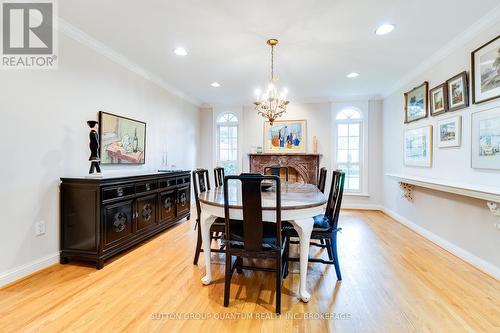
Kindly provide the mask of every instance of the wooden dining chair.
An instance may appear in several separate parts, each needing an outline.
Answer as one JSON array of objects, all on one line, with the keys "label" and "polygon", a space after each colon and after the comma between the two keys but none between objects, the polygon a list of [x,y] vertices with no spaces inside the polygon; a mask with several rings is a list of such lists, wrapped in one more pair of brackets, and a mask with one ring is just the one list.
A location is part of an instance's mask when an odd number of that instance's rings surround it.
[{"label": "wooden dining chair", "polygon": [[[224,304],[226,308],[229,304],[231,278],[235,269],[239,270],[254,270],[276,272],[276,313],[281,313],[281,288],[284,271],[287,264],[285,248],[287,238],[282,236],[281,223],[281,199],[280,178],[276,176],[268,176],[247,173],[236,176],[226,176],[224,183],[224,201],[226,234],[226,265],[224,299]],[[271,180],[276,183],[275,198],[275,209],[276,223],[263,221],[263,212],[261,192],[261,184],[262,180]],[[231,221],[228,194],[228,181],[241,181],[241,189],[243,217],[243,221]],[[243,265],[243,258],[250,259],[269,259],[275,261],[275,268],[250,266]],[[234,263],[232,257],[236,257]]]},{"label": "wooden dining chair", "polygon": [[285,181],[288,181],[289,179],[289,172],[288,167],[285,167],[277,165],[275,166],[264,167],[264,175],[268,174],[268,171],[270,175],[277,176],[281,178],[281,171],[283,170],[285,174]]},{"label": "wooden dining chair", "polygon": [[[342,280],[338,258],[337,245],[337,233],[342,230],[338,226],[338,222],[341,206],[343,194],[345,177],[345,173],[340,170],[333,171],[330,192],[325,213],[314,217],[314,224],[311,236],[311,240],[323,240],[325,244],[313,242],[309,244],[327,249],[329,260],[314,258],[309,258],[309,262],[316,262],[333,265],[335,266],[336,275],[338,280]],[[283,225],[284,232],[287,238],[299,236],[293,227],[289,222],[284,222]],[[299,261],[299,258],[289,257],[289,247],[290,241],[286,245],[286,256],[289,261]],[[285,277],[288,273],[288,266],[286,266]]]},{"label": "wooden dining chair", "polygon": [[[209,174],[208,170],[204,169],[197,169],[192,172],[193,183],[196,205],[197,213],[197,217],[195,227],[197,230],[197,242],[196,246],[194,259],[193,264],[197,265],[200,253],[203,251],[202,246],[202,240],[200,224],[201,207],[200,202],[198,197],[200,193],[210,190],[210,185]],[[225,224],[223,218],[217,218],[212,225],[210,230],[211,240],[221,238],[221,237],[225,231]],[[221,248],[211,249],[211,252],[218,252],[216,253],[224,252],[224,246],[219,247]]]},{"label": "wooden dining chair", "polygon": [[215,168],[214,169],[214,173],[215,187],[218,187],[223,186],[224,180],[224,168],[222,167],[217,167]]},{"label": "wooden dining chair", "polygon": [[319,179],[317,187],[323,194],[324,192],[326,183],[327,173],[327,169],[324,167],[322,167],[319,172]]}]

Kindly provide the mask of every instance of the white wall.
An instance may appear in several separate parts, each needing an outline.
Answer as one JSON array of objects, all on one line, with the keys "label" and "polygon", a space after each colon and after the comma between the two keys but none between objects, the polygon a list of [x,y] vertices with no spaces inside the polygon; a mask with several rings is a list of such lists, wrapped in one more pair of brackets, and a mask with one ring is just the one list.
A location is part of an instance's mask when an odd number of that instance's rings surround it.
[{"label": "white wall", "polygon": [[[334,149],[333,141],[336,136],[333,118],[340,106],[356,105],[363,105],[369,115],[368,144],[369,183],[368,188],[369,197],[362,196],[346,196],[344,200],[344,207],[374,208],[380,209],[382,201],[382,144],[381,128],[382,124],[382,100],[368,101],[361,101],[334,103],[329,102],[317,103],[305,103],[291,102],[282,120],[300,120],[305,119],[307,123],[307,152],[312,153],[313,136],[318,138],[318,153],[322,154],[319,165],[331,171],[334,167]],[[214,143],[215,137],[215,128],[207,130],[209,122],[214,120],[219,113],[230,112],[235,113],[239,118],[240,139],[239,143],[241,172],[249,172],[249,160],[248,155],[254,146],[263,146],[264,119],[254,110],[253,106],[216,106],[212,108],[201,109],[203,125],[200,150],[202,150],[201,167],[212,169],[215,165],[215,147]]]},{"label": "white wall", "polygon": [[[403,93],[427,80],[431,88],[465,70],[470,71],[470,52],[500,34],[500,21],[490,27],[478,34],[473,40],[465,41],[448,56],[414,79],[401,89],[384,99],[383,126],[383,135],[384,157],[383,172],[419,176],[472,184],[479,184],[500,187],[500,171],[473,170],[470,165],[471,147],[471,113],[500,106],[500,100],[473,106],[462,110],[430,118],[406,125],[403,124]],[[416,188],[414,202],[410,203],[402,199],[396,180],[384,176],[384,197],[383,204],[390,213],[418,229],[456,254],[468,260],[489,273],[497,276],[500,271],[500,232],[492,227],[496,219],[488,210],[484,201],[467,198],[435,191]],[[404,167],[403,162],[403,133],[405,128],[412,128],[427,125],[433,125],[435,139],[437,121],[453,115],[462,115],[463,130],[461,147],[440,149],[434,141],[433,153],[434,157],[432,168]]]},{"label": "white wall", "polygon": [[[302,104],[291,102],[288,107],[286,114],[278,120],[301,120],[305,119],[307,122],[307,152],[312,154],[313,136],[316,136],[318,141],[318,153],[323,155],[320,159],[320,167],[326,166],[330,170],[331,161],[330,156],[331,134],[330,122],[331,116],[331,107],[330,103],[318,103]],[[251,151],[253,146],[259,146],[263,147],[264,137],[264,125],[265,119],[256,112],[253,106],[244,106],[244,129],[246,136],[243,141],[243,171],[249,171],[249,159],[248,155]]]},{"label": "white wall", "polygon": [[[89,166],[88,131],[87,120],[97,119],[97,111],[103,110],[141,120],[147,123],[146,165],[140,166],[104,167],[102,172],[140,172],[160,168],[162,152],[168,151],[168,163],[180,168],[190,169],[196,165],[199,124],[199,112],[196,106],[184,101],[96,52],[61,34],[59,44],[59,68],[55,70],[5,70],[0,73],[0,107],[3,125],[0,134],[2,149],[0,180],[1,225],[0,242],[0,285],[56,260],[59,249],[59,177],[65,176],[86,175]],[[34,224],[41,220],[46,221],[46,235],[35,237]]]}]

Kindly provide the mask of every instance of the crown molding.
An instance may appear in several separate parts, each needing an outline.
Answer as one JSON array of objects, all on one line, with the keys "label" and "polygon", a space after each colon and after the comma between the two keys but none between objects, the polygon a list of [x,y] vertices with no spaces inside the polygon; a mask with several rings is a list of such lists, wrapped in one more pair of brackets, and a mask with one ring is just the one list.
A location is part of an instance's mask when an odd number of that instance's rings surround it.
[{"label": "crown molding", "polygon": [[429,69],[443,60],[459,48],[472,40],[482,31],[491,26],[492,26],[500,21],[500,5],[499,5],[477,21],[464,31],[435,53],[413,70],[399,80],[382,94],[382,97],[385,98],[408,85],[417,77]]},{"label": "crown molding", "polygon": [[58,16],[58,22],[57,29],[62,33],[76,41],[92,49],[98,53],[106,57],[116,63],[126,68],[132,72],[157,85],[171,94],[176,96],[196,106],[200,106],[200,101],[182,92],[160,77],[152,73],[105,44],[87,34]]}]

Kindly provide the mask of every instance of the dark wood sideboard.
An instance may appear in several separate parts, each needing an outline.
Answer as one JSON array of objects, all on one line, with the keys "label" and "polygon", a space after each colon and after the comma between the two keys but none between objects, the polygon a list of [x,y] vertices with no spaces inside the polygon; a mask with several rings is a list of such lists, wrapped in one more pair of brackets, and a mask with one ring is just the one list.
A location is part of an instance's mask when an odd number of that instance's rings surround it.
[{"label": "dark wood sideboard", "polygon": [[103,178],[61,178],[61,251],[60,262],[64,264],[72,260],[90,261],[95,263],[97,269],[102,269],[105,260],[120,252],[125,250],[179,222],[190,215],[190,199],[191,195],[189,171],[178,171],[121,177]]}]

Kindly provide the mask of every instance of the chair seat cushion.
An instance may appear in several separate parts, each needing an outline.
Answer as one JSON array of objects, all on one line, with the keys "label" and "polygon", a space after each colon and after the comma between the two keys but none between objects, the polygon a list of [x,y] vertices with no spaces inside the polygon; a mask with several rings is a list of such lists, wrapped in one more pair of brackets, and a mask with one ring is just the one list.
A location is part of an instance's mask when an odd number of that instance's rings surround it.
[{"label": "chair seat cushion", "polygon": [[[329,219],[323,213],[319,215],[313,217],[314,221],[313,230],[317,230],[322,231],[328,230],[330,228]],[[283,230],[287,231],[291,231],[294,232],[295,230],[293,226],[290,222],[286,221],[283,221],[282,226],[283,224]]]},{"label": "chair seat cushion", "polygon": [[314,224],[313,228],[318,229],[326,229],[330,228],[330,223],[328,217],[327,217],[323,214],[319,214],[321,215],[314,216]]},{"label": "chair seat cushion", "polygon": [[[263,222],[263,248],[273,249],[277,248],[276,229],[276,224],[269,222]],[[231,244],[234,245],[243,246],[244,238],[243,225],[242,221],[231,220],[231,229],[230,227],[231,235]]]}]

